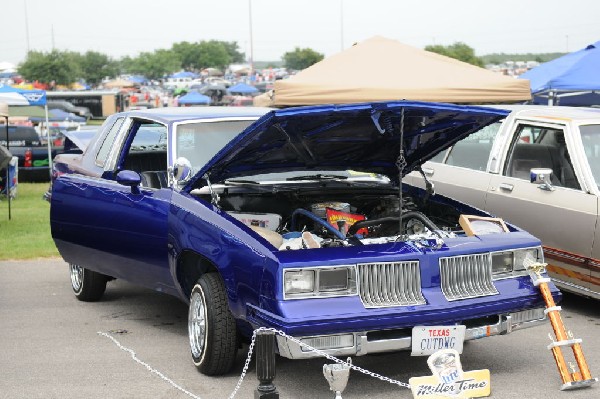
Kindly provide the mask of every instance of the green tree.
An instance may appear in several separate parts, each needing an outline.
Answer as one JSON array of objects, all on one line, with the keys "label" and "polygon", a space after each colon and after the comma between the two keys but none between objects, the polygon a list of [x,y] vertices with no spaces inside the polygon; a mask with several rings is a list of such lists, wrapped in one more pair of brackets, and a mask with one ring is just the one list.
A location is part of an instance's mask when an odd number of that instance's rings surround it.
[{"label": "green tree", "polygon": [[38,51],[30,51],[27,56],[25,61],[20,65],[18,69],[23,78],[29,81],[37,81],[45,83],[49,83],[53,81],[57,84],[66,85],[71,84],[83,76],[79,65],[77,61],[80,56],[76,53],[56,50],[46,53]]},{"label": "green tree", "polygon": [[320,61],[324,58],[324,55],[317,52],[309,48],[302,48],[296,47],[293,51],[287,52],[282,57],[285,67],[296,70],[301,70],[306,68]]},{"label": "green tree", "polygon": [[143,52],[137,57],[132,59],[122,60],[122,65],[128,73],[134,73],[141,74],[150,79],[159,79],[165,75],[173,73],[181,69],[181,61],[178,55],[171,50],[160,49],[153,52]]},{"label": "green tree", "polygon": [[230,63],[243,63],[245,60],[245,55],[244,53],[239,51],[239,50],[237,42],[221,42],[225,48],[230,57]]},{"label": "green tree", "polygon": [[457,59],[464,62],[478,66],[483,67],[484,63],[481,58],[477,57],[473,49],[467,45],[461,42],[457,42],[453,44],[448,46],[436,45],[430,45],[425,47],[426,51],[434,52],[442,55]]},{"label": "green tree", "polygon": [[228,52],[225,45],[221,41],[211,40],[209,41],[203,41],[199,43],[199,69],[211,67],[223,69],[231,63],[231,57]]},{"label": "green tree", "polygon": [[101,82],[104,77],[113,77],[117,75],[119,71],[119,64],[108,56],[99,52],[91,51],[87,51],[80,59],[80,65],[83,76],[82,77],[89,83],[95,85]]},{"label": "green tree", "polygon": [[181,68],[188,70],[195,70],[199,68],[200,51],[198,43],[192,43],[185,41],[173,44],[171,50],[178,56],[181,61]]}]

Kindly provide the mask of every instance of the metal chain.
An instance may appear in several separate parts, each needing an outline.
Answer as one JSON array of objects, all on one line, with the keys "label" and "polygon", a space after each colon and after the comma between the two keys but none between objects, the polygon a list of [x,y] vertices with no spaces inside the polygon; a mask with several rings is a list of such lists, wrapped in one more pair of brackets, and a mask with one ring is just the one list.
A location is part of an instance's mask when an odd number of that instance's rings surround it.
[{"label": "metal chain", "polygon": [[247,372],[252,355],[253,350],[257,333],[260,331],[270,331],[287,339],[311,351],[336,363],[347,366],[347,367],[371,377],[406,388],[410,389],[410,385],[370,371],[357,366],[335,357],[311,346],[291,336],[280,330],[273,328],[261,327],[255,330],[254,329],[245,364],[237,384],[235,388],[229,397],[229,399],[233,399],[241,386]]}]

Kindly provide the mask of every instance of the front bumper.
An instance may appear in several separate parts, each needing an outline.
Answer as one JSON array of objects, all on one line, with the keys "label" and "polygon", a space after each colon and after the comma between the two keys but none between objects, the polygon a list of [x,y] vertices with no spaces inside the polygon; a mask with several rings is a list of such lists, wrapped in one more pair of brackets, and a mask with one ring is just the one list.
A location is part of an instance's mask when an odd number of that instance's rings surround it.
[{"label": "front bumper", "polygon": [[[295,337],[301,342],[336,357],[345,356],[360,356],[372,353],[383,353],[411,349],[411,329],[403,329],[394,331],[366,331],[317,336]],[[543,308],[536,308],[520,312],[498,315],[497,322],[493,324],[482,323],[478,325],[472,322],[466,329],[465,336],[466,341],[497,335],[507,334],[517,330],[536,326],[545,323],[547,319]],[[277,342],[280,356],[292,359],[303,359],[319,357],[320,355],[311,349],[278,335]]]}]

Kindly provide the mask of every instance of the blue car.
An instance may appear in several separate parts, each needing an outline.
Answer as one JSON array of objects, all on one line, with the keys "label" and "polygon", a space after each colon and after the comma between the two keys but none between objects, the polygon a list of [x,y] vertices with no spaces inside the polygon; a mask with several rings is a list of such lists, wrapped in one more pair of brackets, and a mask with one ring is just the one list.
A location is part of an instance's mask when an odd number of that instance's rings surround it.
[{"label": "blue car", "polygon": [[[83,302],[100,300],[110,280],[121,279],[175,296],[189,304],[188,330],[192,361],[203,374],[216,375],[230,371],[240,342],[248,341],[257,327],[277,329],[277,353],[291,359],[316,357],[315,348],[339,357],[408,350],[414,355],[428,355],[444,347],[462,351],[464,341],[513,332],[545,322],[544,303],[525,266],[544,262],[539,240],[519,228],[465,204],[434,193],[431,185],[425,190],[401,184],[402,177],[465,136],[507,116],[507,111],[480,107],[401,101],[281,109],[220,107],[165,108],[118,113],[108,118],[81,154],[61,154],[55,159],[51,196],[51,232],[58,249],[69,266],[74,295]],[[551,285],[556,301],[561,293]],[[302,346],[284,335],[296,337]]]}]

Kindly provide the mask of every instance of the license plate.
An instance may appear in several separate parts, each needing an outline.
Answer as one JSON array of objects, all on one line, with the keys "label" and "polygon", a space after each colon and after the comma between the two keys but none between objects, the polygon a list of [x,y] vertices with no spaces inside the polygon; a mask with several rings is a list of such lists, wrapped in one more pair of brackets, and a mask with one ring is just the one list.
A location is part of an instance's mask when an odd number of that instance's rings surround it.
[{"label": "license plate", "polygon": [[441,349],[455,349],[458,353],[462,353],[465,333],[466,329],[466,325],[455,325],[453,326],[417,326],[412,329],[412,356],[423,356],[430,355]]}]

